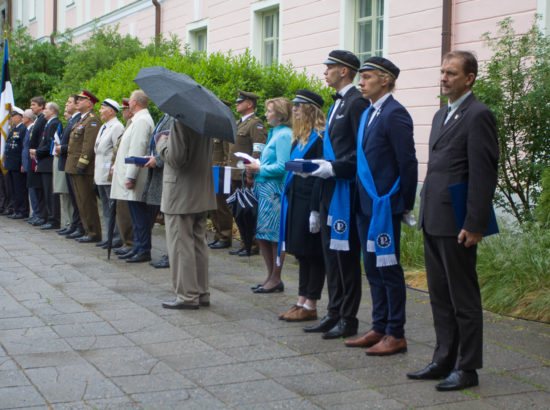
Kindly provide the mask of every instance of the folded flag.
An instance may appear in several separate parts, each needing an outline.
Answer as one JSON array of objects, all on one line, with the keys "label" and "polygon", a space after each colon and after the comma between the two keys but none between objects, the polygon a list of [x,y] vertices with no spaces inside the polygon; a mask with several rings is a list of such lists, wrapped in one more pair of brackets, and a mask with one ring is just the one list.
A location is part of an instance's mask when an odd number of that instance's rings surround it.
[{"label": "folded flag", "polygon": [[213,166],[213,173],[215,192],[217,195],[218,193],[229,194],[231,191],[231,166]]}]

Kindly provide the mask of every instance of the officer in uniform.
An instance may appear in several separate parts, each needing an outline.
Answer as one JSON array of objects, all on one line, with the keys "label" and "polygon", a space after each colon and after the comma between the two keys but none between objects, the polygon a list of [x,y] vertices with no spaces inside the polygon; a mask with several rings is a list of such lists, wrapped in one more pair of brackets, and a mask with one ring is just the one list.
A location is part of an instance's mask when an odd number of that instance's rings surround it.
[{"label": "officer in uniform", "polygon": [[78,95],[77,108],[81,114],[81,118],[70,133],[69,144],[65,172],[72,175],[76,199],[85,234],[85,235],[75,240],[82,243],[97,242],[101,241],[101,225],[98,210],[93,177],[94,173],[95,157],[94,148],[97,135],[102,125],[101,121],[94,109],[94,104],[99,101],[92,93],[82,89],[82,93]]},{"label": "officer in uniform", "polygon": [[14,106],[11,113],[10,120],[12,128],[8,135],[5,146],[5,151],[4,168],[7,172],[7,178],[11,183],[13,198],[13,214],[9,215],[8,218],[15,219],[22,219],[28,216],[29,211],[28,194],[26,183],[26,174],[22,172],[22,159],[23,139],[26,133],[26,127],[22,122],[23,110]]},{"label": "officer in uniform", "polygon": [[[215,234],[214,240],[207,245],[212,249],[221,249],[230,247],[232,242],[233,218],[226,201],[229,195],[219,191],[216,195],[217,209],[210,211],[210,218],[212,222]],[[229,157],[231,148],[231,144],[218,138],[213,138],[213,153],[212,162],[213,166],[218,166],[222,167],[229,166]],[[230,102],[223,100],[221,101],[229,107],[234,104]]]},{"label": "officer in uniform", "polygon": [[[255,115],[255,110],[259,96],[251,92],[238,90],[238,97],[236,101],[236,111],[241,115],[241,119],[237,123],[237,135],[234,144],[231,146],[229,156],[229,166],[236,168],[240,159],[233,154],[237,152],[243,152],[259,159],[262,151],[267,139],[267,131],[262,120]],[[245,249],[242,241],[240,247],[228,253],[232,255],[247,256],[258,253],[258,248],[255,240],[250,253]],[[234,190],[242,186],[243,171],[235,168],[232,172],[232,185]]]}]

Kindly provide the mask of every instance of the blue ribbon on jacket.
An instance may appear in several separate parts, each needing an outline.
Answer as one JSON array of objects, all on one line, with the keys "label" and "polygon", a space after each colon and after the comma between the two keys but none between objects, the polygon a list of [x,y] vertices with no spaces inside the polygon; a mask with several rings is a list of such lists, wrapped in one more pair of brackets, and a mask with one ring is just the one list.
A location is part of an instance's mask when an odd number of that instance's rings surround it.
[{"label": "blue ribbon on jacket", "polygon": [[382,196],[378,195],[373,177],[363,149],[363,142],[365,135],[365,128],[372,105],[366,109],[362,115],[357,136],[357,173],[361,184],[364,188],[373,202],[372,207],[372,215],[369,228],[367,235],[367,252],[376,253],[376,266],[379,267],[397,265],[398,263],[395,251],[391,206],[390,197],[400,190],[400,177],[398,177],[389,192]]},{"label": "blue ribbon on jacket", "polygon": [[[350,208],[350,197],[352,180],[347,179],[335,178],[335,186],[331,200],[327,220],[327,225],[331,227],[331,236],[329,248],[338,251],[349,251]],[[330,139],[329,130],[329,126],[326,127],[323,142],[323,155],[326,160],[335,161],[336,159]],[[334,104],[329,111],[327,118],[330,118],[334,108]]]},{"label": "blue ribbon on jacket", "polygon": [[[286,193],[289,186],[295,173],[291,171],[287,173],[284,185],[281,201],[281,212],[277,258],[277,266],[280,266],[280,255],[282,251],[286,251],[286,221],[288,209],[288,199]],[[319,137],[319,134],[313,130],[309,137],[308,143],[304,146],[299,142],[292,151],[290,156],[290,160],[303,159],[305,155]]]}]

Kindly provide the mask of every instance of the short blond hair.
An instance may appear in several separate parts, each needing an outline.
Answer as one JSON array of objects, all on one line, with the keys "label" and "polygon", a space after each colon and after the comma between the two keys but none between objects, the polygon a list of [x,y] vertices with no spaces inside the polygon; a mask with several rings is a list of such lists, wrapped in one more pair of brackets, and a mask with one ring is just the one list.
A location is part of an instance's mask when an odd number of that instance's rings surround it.
[{"label": "short blond hair", "polygon": [[273,110],[276,114],[279,120],[279,125],[283,125],[287,126],[292,127],[292,105],[290,100],[286,98],[282,97],[278,97],[271,99],[265,101],[265,107],[267,108],[269,104],[273,104]]}]

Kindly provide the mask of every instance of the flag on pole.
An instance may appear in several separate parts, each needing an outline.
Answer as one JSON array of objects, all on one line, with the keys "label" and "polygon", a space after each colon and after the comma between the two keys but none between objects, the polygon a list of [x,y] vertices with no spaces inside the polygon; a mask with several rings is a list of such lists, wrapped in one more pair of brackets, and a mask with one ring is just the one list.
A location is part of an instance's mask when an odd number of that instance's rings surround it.
[{"label": "flag on pole", "polygon": [[9,121],[11,109],[14,105],[14,100],[12,87],[10,79],[8,49],[8,40],[5,38],[4,49],[4,53],[1,78],[0,114],[0,128],[1,136],[0,141],[1,145],[0,150],[0,155],[3,163],[5,146],[10,125]]}]

